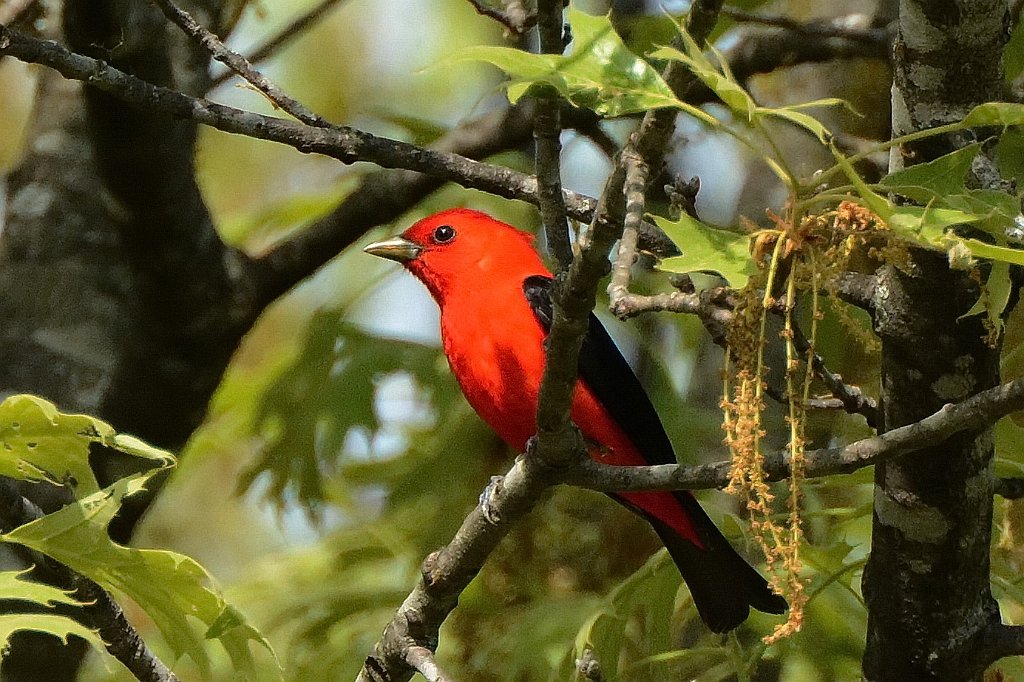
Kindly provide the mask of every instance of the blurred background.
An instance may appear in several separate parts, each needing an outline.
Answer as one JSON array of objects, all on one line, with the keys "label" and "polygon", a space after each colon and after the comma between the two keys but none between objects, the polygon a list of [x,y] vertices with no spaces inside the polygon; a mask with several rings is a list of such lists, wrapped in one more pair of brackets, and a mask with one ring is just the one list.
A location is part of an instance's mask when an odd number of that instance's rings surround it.
[{"label": "blurred background", "polygon": [[[182,449],[180,465],[134,534],[137,545],[176,549],[194,557],[216,576],[229,599],[273,642],[288,680],[351,679],[413,582],[424,556],[448,541],[492,475],[505,472],[514,456],[467,408],[440,353],[436,307],[422,287],[396,265],[364,255],[360,246],[399,231],[430,212],[457,205],[480,209],[534,232],[539,218],[533,207],[446,185],[388,225],[378,226],[264,311],[233,355],[201,424]],[[806,567],[812,598],[802,632],[769,648],[759,642],[775,621],[758,613],[725,640],[704,633],[675,571],[646,525],[598,493],[558,488],[498,548],[441,632],[440,662],[462,680],[568,680],[583,646],[593,647],[610,679],[858,680],[866,617],[858,586],[870,529],[870,470],[853,475],[809,482],[805,487]],[[320,20],[259,63],[260,69],[295,98],[334,123],[426,145],[461,123],[507,107],[500,71],[483,65],[442,61],[467,45],[519,43],[464,0],[338,0],[324,7]],[[277,145],[202,128],[197,143],[194,174],[222,240],[256,257],[330,213],[378,169],[367,164],[347,165]],[[719,412],[722,355],[695,318],[659,313],[621,322],[599,313],[646,386],[684,463],[725,459]],[[778,58],[772,69],[739,74],[761,104],[770,106],[841,96],[860,114],[831,108],[820,115],[850,149],[888,136],[890,70],[883,54],[834,60]],[[681,118],[665,179],[700,177],[697,211],[707,223],[736,227],[741,217],[762,224],[766,209],[781,211],[785,193],[761,162],[732,139]],[[737,63],[775,27],[741,20],[744,12],[784,17],[802,23],[841,18],[855,28],[885,27],[892,15],[887,2],[737,2],[716,33],[716,46]],[[567,187],[596,197],[610,167],[607,142],[623,143],[636,120],[604,121],[596,133],[564,132],[562,177]],[[844,322],[830,314],[821,324],[817,346],[835,371],[874,395],[877,381],[876,351],[866,342],[867,321],[851,311]],[[0,63],[0,171],[14,169],[21,159],[38,71],[7,58]],[[625,42],[641,54],[672,38],[670,15],[685,11],[687,2],[578,2],[592,14],[610,11]],[[249,55],[320,2],[264,0],[245,4],[227,43]],[[824,412],[811,420],[809,448],[841,443],[868,434],[862,419]],[[718,492],[699,496],[736,546],[758,562],[736,501]],[[780,128],[777,142],[802,177],[829,163],[826,151],[804,134]],[[261,96],[229,77],[207,93],[215,101],[270,114],[275,113]],[[488,160],[530,172],[533,154],[529,140]],[[128,679],[127,674],[92,654],[82,680]],[[648,268],[634,280],[637,291],[668,290],[666,276]],[[159,635],[130,604],[129,614],[159,654],[168,655]],[[782,411],[769,404],[769,445],[782,446]],[[225,656],[214,679],[234,679]],[[275,664],[264,656],[266,679],[273,679]],[[182,679],[196,676],[183,661]]]}]

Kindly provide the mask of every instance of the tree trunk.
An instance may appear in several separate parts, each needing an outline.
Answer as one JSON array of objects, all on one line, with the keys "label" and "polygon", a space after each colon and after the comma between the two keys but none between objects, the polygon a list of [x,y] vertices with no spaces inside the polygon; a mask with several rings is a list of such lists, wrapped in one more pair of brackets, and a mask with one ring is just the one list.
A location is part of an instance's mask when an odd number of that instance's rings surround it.
[{"label": "tree trunk", "polygon": [[[5,393],[32,392],[56,401],[63,409],[94,414],[157,445],[172,449],[180,447],[198,424],[233,351],[255,312],[232,251],[220,242],[195,182],[193,164],[196,124],[130,108],[105,95],[43,71],[24,160],[8,179],[9,211],[0,242],[0,328],[0,388]],[[208,52],[192,43],[145,0],[65,0],[62,27],[66,44],[147,80],[193,94],[202,94],[208,82]],[[86,645],[76,639],[67,647],[51,636],[23,633],[14,636],[0,672],[3,681],[73,680]],[[110,526],[113,539],[126,543],[149,500],[137,495]],[[66,501],[60,488],[34,485],[24,491],[48,511]],[[183,4],[212,27],[216,0]],[[101,483],[124,475],[116,461],[99,462]],[[52,499],[38,499],[45,490]]]},{"label": "tree trunk", "polygon": [[[992,433],[987,430],[958,436],[942,444],[876,467],[872,545],[863,583],[869,614],[864,670],[868,680],[964,680],[981,678],[971,652],[981,645],[986,631],[1000,616],[989,586],[989,548],[992,520]],[[915,422],[949,403],[959,401],[999,382],[999,351],[985,344],[986,331],[979,316],[959,319],[975,302],[980,291],[967,272],[951,270],[944,255],[915,251],[909,273],[888,265],[881,270],[876,296],[876,328],[882,339],[883,428],[890,429]],[[960,120],[975,105],[1002,97],[1001,53],[1007,38],[1005,4],[994,0],[904,0],[900,3],[893,92],[893,136]],[[974,140],[970,134],[932,138],[924,143],[893,148],[890,170],[932,159]]]}]

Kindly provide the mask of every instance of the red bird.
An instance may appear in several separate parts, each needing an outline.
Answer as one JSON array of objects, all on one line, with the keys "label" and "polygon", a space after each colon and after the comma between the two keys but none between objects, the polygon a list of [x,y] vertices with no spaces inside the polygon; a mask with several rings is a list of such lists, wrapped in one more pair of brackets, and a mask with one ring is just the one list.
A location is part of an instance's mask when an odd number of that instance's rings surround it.
[{"label": "red bird", "polygon": [[[400,236],[366,246],[365,252],[401,263],[426,286],[440,307],[443,347],[452,370],[472,408],[516,451],[524,452],[528,439],[535,434],[538,393],[545,361],[544,342],[552,321],[551,275],[533,246],[533,237],[478,211],[454,208],[420,220]],[[784,599],[772,592],[763,578],[737,554],[689,492],[624,492],[611,495],[647,520],[664,543],[688,586],[699,614],[711,630],[722,633],[738,626],[748,615],[750,606],[767,613],[780,614],[788,607]],[[573,399],[571,417],[589,443],[595,443],[590,456],[605,463],[624,466],[675,463],[674,451],[655,410],[636,377],[597,318],[592,315],[579,360],[579,379]]]}]

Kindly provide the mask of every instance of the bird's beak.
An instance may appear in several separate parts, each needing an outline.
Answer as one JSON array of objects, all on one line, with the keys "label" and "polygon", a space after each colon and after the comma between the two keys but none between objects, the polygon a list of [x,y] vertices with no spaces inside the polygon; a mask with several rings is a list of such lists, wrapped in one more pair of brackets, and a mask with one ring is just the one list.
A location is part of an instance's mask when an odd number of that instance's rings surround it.
[{"label": "bird's beak", "polygon": [[416,258],[422,252],[422,247],[408,240],[401,237],[392,237],[392,238],[370,244],[362,250],[369,254],[403,263]]}]

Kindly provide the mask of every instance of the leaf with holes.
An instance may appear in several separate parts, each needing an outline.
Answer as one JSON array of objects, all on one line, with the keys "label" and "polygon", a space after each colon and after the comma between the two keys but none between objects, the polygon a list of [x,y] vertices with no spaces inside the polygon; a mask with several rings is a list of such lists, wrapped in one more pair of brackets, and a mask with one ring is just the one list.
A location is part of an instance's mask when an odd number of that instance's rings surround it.
[{"label": "leaf with holes", "polygon": [[172,466],[175,460],[170,453],[147,445],[133,437],[116,433],[111,426],[100,420],[84,415],[60,413],[51,402],[31,395],[14,395],[0,403],[0,475],[32,482],[45,481],[59,485],[67,484],[78,498],[98,492],[99,486],[88,460],[97,448],[106,448],[139,460],[139,466],[164,468]]}]

